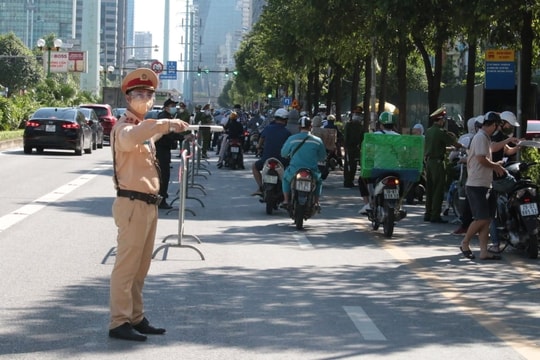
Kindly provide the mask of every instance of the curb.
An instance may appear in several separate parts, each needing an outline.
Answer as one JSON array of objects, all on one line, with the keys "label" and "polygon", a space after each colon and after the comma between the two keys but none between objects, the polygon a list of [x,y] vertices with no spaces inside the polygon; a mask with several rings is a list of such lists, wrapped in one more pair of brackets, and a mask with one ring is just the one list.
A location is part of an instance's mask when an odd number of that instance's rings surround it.
[{"label": "curb", "polygon": [[4,150],[14,148],[19,148],[23,147],[23,140],[21,139],[13,139],[9,140],[6,140],[0,141],[0,150]]}]

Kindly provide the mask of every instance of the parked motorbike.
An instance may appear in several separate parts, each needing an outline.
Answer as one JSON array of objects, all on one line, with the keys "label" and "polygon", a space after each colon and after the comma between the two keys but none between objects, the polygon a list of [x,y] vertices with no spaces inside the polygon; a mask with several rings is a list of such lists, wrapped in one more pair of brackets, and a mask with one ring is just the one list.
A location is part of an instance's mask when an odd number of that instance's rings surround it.
[{"label": "parked motorbike", "polygon": [[243,157],[242,144],[240,139],[234,139],[228,138],[228,147],[225,153],[224,159],[224,163],[226,167],[228,167],[233,170],[240,169],[244,169],[243,161]]},{"label": "parked motorbike", "polygon": [[505,170],[517,180],[514,184],[498,185],[494,181],[494,189],[498,191],[496,225],[500,243],[503,245],[499,252],[503,251],[509,246],[525,251],[529,258],[534,259],[538,258],[538,230],[540,226],[540,222],[538,217],[539,201],[538,186],[523,175],[530,167],[540,163],[528,162],[514,162],[505,166]]},{"label": "parked motorbike", "polygon": [[272,157],[266,160],[261,171],[263,186],[263,193],[260,202],[265,203],[266,205],[266,213],[270,215],[272,214],[274,210],[278,209],[279,204],[283,201],[282,182],[284,167],[282,163],[277,159]]},{"label": "parked motorbike", "polygon": [[367,211],[368,217],[372,224],[372,229],[377,230],[382,223],[384,235],[389,238],[393,235],[394,227],[396,221],[399,221],[406,216],[406,211],[401,209],[401,191],[400,187],[401,185],[399,177],[395,175],[388,174],[377,178],[374,185],[374,201],[373,208]]},{"label": "parked motorbike", "polygon": [[304,168],[300,168],[294,175],[291,182],[291,199],[289,207],[289,215],[294,221],[297,229],[303,229],[303,222],[313,216],[318,211],[315,202],[316,178],[310,169]]},{"label": "parked motorbike", "polygon": [[453,162],[452,175],[453,173],[453,179],[447,192],[446,205],[443,211],[443,215],[448,216],[450,209],[458,220],[462,215],[462,210],[464,205],[465,199],[466,163],[460,160],[467,156],[464,150],[459,152]]}]

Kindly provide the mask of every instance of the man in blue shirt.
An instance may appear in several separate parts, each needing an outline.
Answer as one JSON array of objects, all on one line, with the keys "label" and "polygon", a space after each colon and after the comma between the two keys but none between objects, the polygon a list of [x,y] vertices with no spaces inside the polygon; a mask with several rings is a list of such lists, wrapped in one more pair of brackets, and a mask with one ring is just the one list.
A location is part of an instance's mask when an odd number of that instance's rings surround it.
[{"label": "man in blue shirt", "polygon": [[287,208],[289,200],[291,188],[291,181],[296,171],[302,168],[307,168],[311,170],[315,177],[317,182],[317,188],[315,192],[315,202],[317,206],[322,189],[322,178],[318,166],[318,162],[326,159],[326,148],[323,142],[320,138],[310,134],[311,126],[311,120],[306,116],[300,118],[299,122],[299,128],[300,132],[288,138],[281,150],[281,157],[291,157],[289,161],[289,165],[285,170],[282,185],[284,200],[282,207]]},{"label": "man in blue shirt", "polygon": [[280,155],[280,150],[287,139],[291,134],[286,127],[287,123],[288,113],[286,109],[277,109],[274,115],[274,121],[267,125],[260,134],[257,150],[263,147],[261,158],[252,164],[252,173],[259,188],[251,196],[262,195],[262,177],[261,172],[263,168],[265,161],[269,158],[273,157],[278,159],[282,163],[284,167],[287,167],[288,161]]}]

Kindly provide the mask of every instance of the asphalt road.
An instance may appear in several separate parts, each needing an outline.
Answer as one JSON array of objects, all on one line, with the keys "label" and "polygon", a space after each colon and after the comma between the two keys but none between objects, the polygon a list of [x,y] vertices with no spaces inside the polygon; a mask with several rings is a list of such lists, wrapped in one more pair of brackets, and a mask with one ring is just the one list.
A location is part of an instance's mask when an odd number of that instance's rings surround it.
[{"label": "asphalt road", "polygon": [[[216,169],[215,155],[193,181],[201,186],[189,189],[187,201],[182,243],[194,246],[204,257],[192,248],[170,248],[165,259],[161,250],[152,263],[145,289],[146,316],[156,325],[168,328],[165,336],[151,336],[145,344],[114,340],[107,337],[108,311],[108,282],[113,262],[116,230],[110,213],[114,196],[110,147],[103,148],[90,155],[75,156],[70,152],[54,151],[24,156],[22,147],[0,151],[0,202],[0,290],[0,359],[426,359],[540,359],[540,276],[538,260],[530,260],[516,252],[503,253],[503,262],[471,261],[460,256],[459,245],[461,238],[450,234],[456,225],[423,223],[421,205],[408,206],[409,216],[396,225],[395,235],[389,240],[356,213],[361,206],[357,189],[342,188],[341,172],[332,172],[323,187],[322,213],[306,222],[304,231],[297,231],[283,210],[267,216],[263,205],[249,195],[256,187],[249,170]],[[178,212],[161,212],[156,249],[164,238],[179,234]],[[172,197],[179,184],[175,179],[169,188]],[[248,154],[245,169],[255,160]],[[178,160],[175,156],[173,174],[177,174]],[[478,254],[477,242],[473,242],[473,250]]]}]

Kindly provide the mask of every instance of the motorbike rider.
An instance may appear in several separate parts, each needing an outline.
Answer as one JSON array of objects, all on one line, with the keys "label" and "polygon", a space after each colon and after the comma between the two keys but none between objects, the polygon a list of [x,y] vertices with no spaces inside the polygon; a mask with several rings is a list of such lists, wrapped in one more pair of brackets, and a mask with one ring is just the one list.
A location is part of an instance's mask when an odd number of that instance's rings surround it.
[{"label": "motorbike rider", "polygon": [[262,147],[262,155],[252,166],[252,170],[253,176],[257,184],[258,188],[251,196],[262,195],[262,177],[261,172],[263,168],[265,161],[269,158],[273,157],[277,159],[282,163],[285,168],[288,164],[288,160],[281,156],[280,152],[283,145],[291,134],[286,127],[288,119],[288,111],[282,108],[276,110],[273,116],[273,121],[266,125],[260,134],[257,149],[258,153]]},{"label": "motorbike rider", "polygon": [[[393,113],[386,111],[381,113],[378,120],[379,126],[379,130],[375,131],[374,134],[395,135],[401,135],[393,129],[396,122],[396,118]],[[367,212],[372,210],[372,206],[374,199],[374,178],[368,178],[363,180],[367,183],[367,187],[369,195],[369,202],[365,204],[359,212],[361,214],[366,214]]]},{"label": "motorbike rider", "polygon": [[289,137],[281,149],[281,157],[290,157],[289,162],[289,166],[286,167],[282,184],[284,199],[282,207],[288,209],[291,187],[291,182],[292,178],[297,171],[302,168],[307,168],[311,170],[317,183],[314,200],[316,209],[320,209],[319,200],[322,190],[322,181],[321,174],[318,167],[318,162],[326,159],[326,148],[322,140],[310,133],[311,127],[311,118],[304,116],[298,120],[299,129],[299,133]]},{"label": "motorbike rider", "polygon": [[[239,116],[236,112],[232,112],[229,116],[227,122],[224,127],[225,133],[222,142],[219,155],[219,159],[217,165],[218,169],[222,167],[225,154],[229,146],[230,140],[236,139],[241,142],[243,135],[243,125],[241,124]],[[243,157],[241,153],[240,154],[242,161],[240,168],[244,170],[243,161]],[[242,146],[241,146],[239,151],[242,152]]]}]

